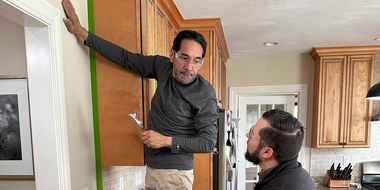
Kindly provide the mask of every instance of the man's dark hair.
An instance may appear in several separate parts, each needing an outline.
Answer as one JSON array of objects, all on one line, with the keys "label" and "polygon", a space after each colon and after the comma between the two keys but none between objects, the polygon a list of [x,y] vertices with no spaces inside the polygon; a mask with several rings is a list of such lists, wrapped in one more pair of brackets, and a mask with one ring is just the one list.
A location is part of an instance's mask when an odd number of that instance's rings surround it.
[{"label": "man's dark hair", "polygon": [[178,51],[180,50],[181,44],[181,43],[183,39],[192,40],[199,43],[202,47],[203,49],[202,58],[206,57],[205,56],[206,51],[207,47],[207,43],[203,35],[195,31],[191,30],[184,30],[180,32],[179,32],[175,38],[173,42],[173,44],[172,49],[177,52]]},{"label": "man's dark hair", "polygon": [[264,113],[261,118],[265,119],[271,126],[263,128],[259,131],[260,139],[262,140],[270,147],[274,150],[274,155],[277,161],[282,162],[290,160],[298,156],[299,152],[301,148],[304,136],[304,128],[300,122],[292,114],[282,110],[277,109],[273,109]]}]

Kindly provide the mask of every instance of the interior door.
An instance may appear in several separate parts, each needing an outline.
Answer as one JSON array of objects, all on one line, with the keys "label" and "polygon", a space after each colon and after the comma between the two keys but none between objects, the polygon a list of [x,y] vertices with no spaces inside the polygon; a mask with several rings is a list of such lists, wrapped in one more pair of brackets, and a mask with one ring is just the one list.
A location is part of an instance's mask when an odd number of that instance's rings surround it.
[{"label": "interior door", "polygon": [[297,104],[298,100],[297,95],[293,94],[287,95],[260,96],[239,97],[239,109],[238,117],[241,118],[238,125],[239,126],[238,135],[238,162],[237,166],[238,178],[238,189],[253,189],[256,182],[258,182],[258,175],[257,175],[260,170],[259,166],[247,161],[244,156],[247,148],[247,139],[245,135],[261,116],[265,112],[272,109],[278,109],[285,110],[291,113],[297,117],[298,113]]}]

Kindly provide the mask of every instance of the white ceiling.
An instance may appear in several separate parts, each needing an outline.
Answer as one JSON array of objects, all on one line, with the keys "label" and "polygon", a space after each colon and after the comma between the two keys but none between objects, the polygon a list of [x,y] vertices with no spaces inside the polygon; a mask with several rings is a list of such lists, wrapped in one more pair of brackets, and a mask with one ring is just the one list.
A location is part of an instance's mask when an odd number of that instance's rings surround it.
[{"label": "white ceiling", "polygon": [[[360,45],[380,45],[380,41],[373,40],[380,36],[380,0],[174,0],[184,19],[199,18],[221,18],[229,52],[231,57],[244,56],[253,56],[283,54],[290,54],[309,53],[313,47],[337,46]],[[274,41],[279,43],[277,46],[269,47],[262,44],[268,41]]]}]

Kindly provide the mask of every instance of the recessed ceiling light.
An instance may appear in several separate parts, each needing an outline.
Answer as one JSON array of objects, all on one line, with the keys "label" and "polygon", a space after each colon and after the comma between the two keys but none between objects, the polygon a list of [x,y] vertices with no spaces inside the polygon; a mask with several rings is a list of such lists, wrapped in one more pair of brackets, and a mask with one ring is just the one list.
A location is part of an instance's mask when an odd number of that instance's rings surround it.
[{"label": "recessed ceiling light", "polygon": [[279,44],[276,42],[266,42],[262,45],[270,46],[274,46]]},{"label": "recessed ceiling light", "polygon": [[373,40],[380,41],[380,38],[376,38]]}]

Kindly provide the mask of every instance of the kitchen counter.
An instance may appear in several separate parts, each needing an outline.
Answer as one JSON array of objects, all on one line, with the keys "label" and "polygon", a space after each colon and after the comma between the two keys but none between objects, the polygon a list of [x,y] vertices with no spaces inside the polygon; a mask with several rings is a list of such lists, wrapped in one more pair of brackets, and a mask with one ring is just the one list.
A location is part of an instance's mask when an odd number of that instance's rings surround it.
[{"label": "kitchen counter", "polygon": [[[331,187],[332,188],[322,185],[318,185],[317,187],[316,185],[316,190],[355,190],[357,189],[356,186],[351,186],[348,188],[347,186],[347,188]],[[361,190],[370,190],[369,188],[363,187],[362,186]]]}]

